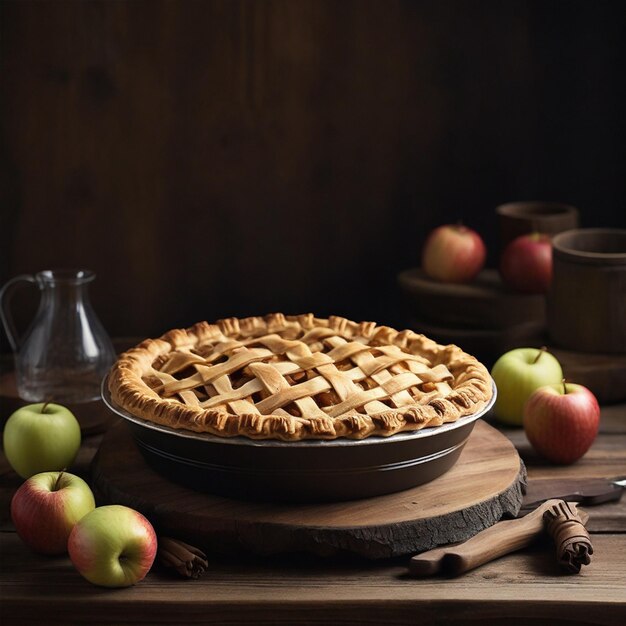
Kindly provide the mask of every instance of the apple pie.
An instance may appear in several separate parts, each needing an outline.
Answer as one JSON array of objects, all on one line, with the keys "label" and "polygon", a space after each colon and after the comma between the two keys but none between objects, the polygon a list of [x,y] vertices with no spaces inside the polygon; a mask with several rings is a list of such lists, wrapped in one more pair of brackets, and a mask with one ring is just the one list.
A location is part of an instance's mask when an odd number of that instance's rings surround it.
[{"label": "apple pie", "polygon": [[399,331],[370,322],[357,323],[341,317],[317,318],[311,314],[288,316],[278,313],[262,317],[224,319],[212,324],[203,321],[187,329],[171,330],[158,339],[149,339],[121,355],[109,374],[109,387],[113,401],[133,415],[161,425],[227,437],[238,436],[289,441],[309,439],[364,438],[374,435],[383,436],[441,425],[478,412],[490,401],[493,392],[489,373],[477,359],[453,345],[443,346],[410,330]]}]

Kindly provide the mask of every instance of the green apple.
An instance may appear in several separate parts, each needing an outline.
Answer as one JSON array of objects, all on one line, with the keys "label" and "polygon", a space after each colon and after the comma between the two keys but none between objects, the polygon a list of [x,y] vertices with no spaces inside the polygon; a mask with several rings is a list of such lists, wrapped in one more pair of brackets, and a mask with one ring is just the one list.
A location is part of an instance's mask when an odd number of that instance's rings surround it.
[{"label": "green apple", "polygon": [[49,403],[38,403],[22,407],[12,414],[5,425],[3,436],[3,444],[6,456],[13,469],[25,479],[39,473],[62,470],[70,466],[74,460],[81,444],[81,436],[80,425],[72,413],[66,408],[60,405]]},{"label": "green apple", "polygon": [[497,398],[494,408],[495,417],[505,423],[517,426],[522,426],[524,405],[532,393],[541,386],[559,383],[563,378],[562,368],[557,359],[544,348],[518,348],[508,352],[501,356],[492,368],[491,374],[496,384],[498,392]]},{"label": "green apple", "polygon": [[94,584],[109,587],[124,587],[133,585],[144,578],[153,564],[157,550],[157,537],[151,524],[142,514],[128,507],[119,505],[110,505],[97,508],[83,517],[73,528],[68,539],[68,552],[73,565],[87,580]]}]

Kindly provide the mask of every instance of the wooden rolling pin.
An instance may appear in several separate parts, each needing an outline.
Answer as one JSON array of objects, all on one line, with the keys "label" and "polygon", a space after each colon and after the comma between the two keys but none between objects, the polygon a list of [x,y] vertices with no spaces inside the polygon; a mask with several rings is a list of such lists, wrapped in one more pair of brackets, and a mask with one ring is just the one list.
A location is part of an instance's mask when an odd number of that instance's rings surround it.
[{"label": "wooden rolling pin", "polygon": [[576,504],[554,499],[545,502],[532,512],[521,518],[500,522],[460,544],[437,548],[412,557],[409,566],[410,574],[421,577],[442,573],[448,575],[457,576],[495,559],[528,546],[545,530],[556,540],[558,561],[569,573],[578,573],[582,564],[588,564],[593,550],[588,534],[584,526],[588,519],[588,513],[576,508]]}]

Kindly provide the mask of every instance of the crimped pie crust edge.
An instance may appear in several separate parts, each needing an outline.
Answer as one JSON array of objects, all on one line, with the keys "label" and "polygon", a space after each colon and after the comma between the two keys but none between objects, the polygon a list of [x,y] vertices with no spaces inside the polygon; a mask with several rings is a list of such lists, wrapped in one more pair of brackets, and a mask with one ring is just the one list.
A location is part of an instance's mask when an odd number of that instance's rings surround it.
[{"label": "crimped pie crust edge", "polygon": [[[486,406],[492,396],[491,378],[484,365],[455,345],[442,346],[422,335],[410,330],[399,331],[370,322],[354,322],[342,317],[316,318],[311,314],[292,316],[275,313],[263,317],[227,318],[212,324],[200,322],[186,329],[173,329],[157,339],[148,339],[121,355],[110,371],[108,385],[114,402],[136,416],[161,425],[224,437],[243,436],[253,439],[271,439],[289,441],[308,439],[335,439],[340,437],[360,439],[374,435],[383,436],[437,426],[477,412]],[[209,340],[220,333],[233,338],[242,338],[274,333],[288,326],[298,325],[305,330],[320,326],[331,328],[344,338],[363,337],[383,345],[394,345],[409,353],[423,356],[430,361],[431,368],[443,363],[453,376],[452,392],[444,398],[434,398],[426,403],[404,406],[372,415],[360,413],[323,420],[285,415],[232,414],[219,410],[187,406],[181,402],[163,399],[142,381],[142,375],[157,358],[181,346],[194,346]]]}]

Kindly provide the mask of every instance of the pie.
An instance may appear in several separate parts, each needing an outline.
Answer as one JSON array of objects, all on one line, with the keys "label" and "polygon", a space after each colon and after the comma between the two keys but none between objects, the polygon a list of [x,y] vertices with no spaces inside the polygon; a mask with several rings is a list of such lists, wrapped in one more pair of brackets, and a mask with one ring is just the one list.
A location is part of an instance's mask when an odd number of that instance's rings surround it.
[{"label": "pie", "polygon": [[374,435],[381,436],[438,426],[478,412],[488,404],[493,392],[489,373],[477,359],[453,345],[443,346],[410,330],[400,331],[370,322],[357,323],[338,316],[320,319],[310,314],[291,316],[276,313],[264,317],[230,318],[211,324],[203,321],[187,329],[171,330],[158,339],[148,339],[120,356],[110,372],[109,387],[113,401],[132,414],[157,424],[226,437],[238,436],[289,441],[309,439],[364,438]]}]

